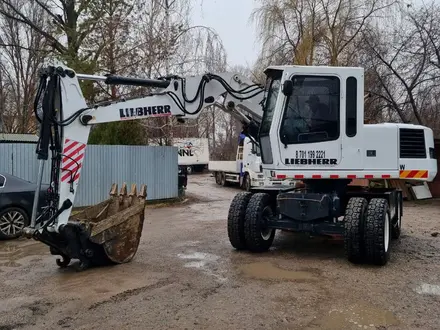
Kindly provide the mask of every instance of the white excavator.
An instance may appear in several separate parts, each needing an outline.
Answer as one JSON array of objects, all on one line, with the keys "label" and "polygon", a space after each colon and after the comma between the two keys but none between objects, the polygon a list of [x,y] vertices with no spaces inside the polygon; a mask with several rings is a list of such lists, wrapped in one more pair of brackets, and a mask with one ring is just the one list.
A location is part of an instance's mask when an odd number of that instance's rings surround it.
[{"label": "white excavator", "polygon": [[[171,76],[155,79],[142,79],[112,75],[104,76],[78,74],[63,64],[56,64],[42,69],[34,111],[41,125],[37,153],[40,162],[38,181],[40,187],[45,163],[51,157],[51,186],[47,193],[48,207],[40,213],[38,206],[38,187],[30,225],[23,230],[25,236],[38,240],[49,246],[52,254],[62,256],[56,263],[61,267],[67,267],[73,259],[79,259],[78,269],[82,270],[94,265],[129,262],[135,255],[139,244],[144,220],[145,184],[138,193],[135,185],[128,194],[125,184],[118,195],[116,184],[112,188],[108,200],[77,213],[72,212],[91,127],[101,123],[174,116],[181,122],[198,116],[203,109],[221,100],[221,108],[243,122],[243,133],[258,144],[261,150],[263,172],[267,177],[300,179],[304,184],[300,187],[257,187],[248,192],[240,192],[233,198],[227,216],[227,230],[230,242],[235,249],[261,253],[271,247],[277,229],[343,238],[346,256],[350,262],[386,265],[390,255],[390,241],[400,236],[403,207],[402,191],[394,188],[368,188],[349,185],[353,179],[396,179],[432,181],[437,172],[432,129],[423,126],[394,123],[364,125],[364,70],[356,67],[296,66],[273,66],[265,69],[266,85],[261,86],[240,75],[232,73],[212,73],[187,77]],[[154,91],[142,97],[87,104],[80,87],[80,80],[99,81],[109,85],[125,85],[149,87]]]}]

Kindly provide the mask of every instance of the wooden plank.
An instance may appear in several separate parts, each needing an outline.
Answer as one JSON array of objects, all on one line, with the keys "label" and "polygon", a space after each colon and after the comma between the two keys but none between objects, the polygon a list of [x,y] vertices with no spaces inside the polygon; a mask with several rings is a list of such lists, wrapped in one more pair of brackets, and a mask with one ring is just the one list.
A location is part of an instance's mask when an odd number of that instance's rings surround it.
[{"label": "wooden plank", "polygon": [[408,200],[412,200],[413,198],[412,194],[406,186],[406,184],[404,180],[388,180],[389,186],[392,188],[396,188],[402,190],[402,195],[404,199]]},{"label": "wooden plank", "polygon": [[349,186],[355,186],[368,187],[369,185],[369,180],[367,179],[353,179],[351,183],[350,182]]}]

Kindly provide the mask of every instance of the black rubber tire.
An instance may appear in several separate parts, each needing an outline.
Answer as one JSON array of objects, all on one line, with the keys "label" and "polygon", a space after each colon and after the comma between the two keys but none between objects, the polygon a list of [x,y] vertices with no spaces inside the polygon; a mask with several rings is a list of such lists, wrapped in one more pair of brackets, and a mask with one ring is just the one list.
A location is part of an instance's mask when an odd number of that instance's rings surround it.
[{"label": "black rubber tire", "polygon": [[246,211],[248,203],[252,196],[252,193],[246,192],[239,192],[233,199],[230,205],[228,215],[228,220],[227,224],[229,241],[234,248],[238,250],[244,250],[247,248],[246,243],[244,231],[244,227]]},{"label": "black rubber tire", "polygon": [[245,173],[243,181],[243,189],[248,192],[251,190],[251,182],[250,175],[247,173]]},{"label": "black rubber tire", "polygon": [[348,260],[353,263],[363,263],[365,255],[364,238],[363,236],[364,224],[367,211],[368,203],[367,199],[360,197],[353,197],[349,199],[345,212],[344,221],[344,246],[345,254]]},{"label": "black rubber tire", "polygon": [[[11,212],[18,212],[23,217],[23,221],[24,225],[23,225],[22,229],[25,227],[29,225],[30,221],[28,215],[22,208],[18,207],[13,206],[15,207],[9,207],[4,209],[0,211],[0,217],[1,217],[5,214]],[[4,240],[8,240],[15,239],[21,236],[22,232],[22,230],[20,232],[15,234],[16,235],[9,235],[4,233],[0,231],[0,239]]]},{"label": "black rubber tire", "polygon": [[275,229],[270,230],[270,234],[263,237],[262,231],[264,230],[264,215],[272,216],[273,212],[270,203],[270,196],[265,193],[254,193],[252,196],[247,206],[245,220],[244,232],[247,248],[252,252],[265,252],[270,248],[273,242],[275,234]]},{"label": "black rubber tire", "polygon": [[395,240],[399,239],[401,234],[401,219],[402,221],[401,208],[400,210],[401,205],[399,204],[397,207],[396,213],[396,217],[395,221],[392,225],[391,230],[391,238]]},{"label": "black rubber tire", "polygon": [[224,187],[228,186],[228,182],[226,180],[226,174],[223,172],[219,173],[221,174],[220,179],[221,177],[221,185]]},{"label": "black rubber tire", "polygon": [[221,185],[221,173],[219,172],[215,172],[215,178],[216,184]]},{"label": "black rubber tire", "polygon": [[[388,201],[383,198],[372,198],[368,205],[364,228],[365,250],[366,262],[376,265],[382,266],[386,264],[390,257],[391,224],[390,222]],[[385,225],[388,220],[388,236],[388,247],[386,247],[385,240]]]}]

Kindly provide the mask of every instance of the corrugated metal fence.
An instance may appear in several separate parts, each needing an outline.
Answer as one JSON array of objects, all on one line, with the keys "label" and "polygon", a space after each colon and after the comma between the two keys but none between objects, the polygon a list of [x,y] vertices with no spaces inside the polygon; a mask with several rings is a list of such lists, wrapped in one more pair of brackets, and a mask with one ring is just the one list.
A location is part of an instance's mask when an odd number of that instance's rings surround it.
[{"label": "corrugated metal fence", "polygon": [[[74,206],[85,206],[98,203],[109,197],[109,191],[112,183],[118,183],[119,188],[125,181],[129,188],[132,183],[147,185],[147,199],[152,200],[174,198],[178,196],[178,155],[176,147],[132,146],[116,146],[88,145],[86,152]],[[35,183],[38,172],[38,161],[35,152],[36,144],[28,143],[22,144],[6,143],[8,144],[0,144],[0,172],[5,172]],[[45,163],[44,183],[48,183],[50,176],[50,159]]]}]

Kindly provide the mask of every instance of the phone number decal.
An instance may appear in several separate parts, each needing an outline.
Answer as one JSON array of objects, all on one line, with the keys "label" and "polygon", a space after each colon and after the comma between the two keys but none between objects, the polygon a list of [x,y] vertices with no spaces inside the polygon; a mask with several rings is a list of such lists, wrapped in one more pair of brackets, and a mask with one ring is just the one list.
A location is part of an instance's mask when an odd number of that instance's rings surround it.
[{"label": "phone number decal", "polygon": [[297,150],[296,153],[296,157],[294,158],[301,159],[309,159],[307,158],[314,159],[325,159],[325,151],[323,150],[307,150],[309,151],[301,150]]},{"label": "phone number decal", "polygon": [[327,158],[324,150],[296,150],[295,153],[295,158],[286,158],[284,163],[287,165],[301,165],[316,166],[337,165],[339,161],[335,158]]}]

